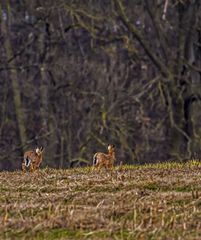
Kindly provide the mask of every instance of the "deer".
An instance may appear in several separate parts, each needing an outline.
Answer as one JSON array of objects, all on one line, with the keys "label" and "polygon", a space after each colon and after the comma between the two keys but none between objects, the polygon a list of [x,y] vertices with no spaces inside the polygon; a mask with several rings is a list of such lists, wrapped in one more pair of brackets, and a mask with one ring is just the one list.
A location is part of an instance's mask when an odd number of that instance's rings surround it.
[{"label": "deer", "polygon": [[93,168],[96,169],[100,170],[100,168],[104,167],[109,170],[110,169],[112,169],[114,165],[115,159],[116,161],[115,152],[115,146],[113,144],[109,144],[107,150],[108,148],[108,153],[106,154],[107,153],[98,152],[94,154],[93,159]]},{"label": "deer", "polygon": [[42,161],[42,156],[44,148],[42,147],[38,147],[34,150],[30,150],[25,152],[24,155],[22,165],[22,171],[25,172],[28,170],[31,172],[35,172],[33,171],[38,170]]}]

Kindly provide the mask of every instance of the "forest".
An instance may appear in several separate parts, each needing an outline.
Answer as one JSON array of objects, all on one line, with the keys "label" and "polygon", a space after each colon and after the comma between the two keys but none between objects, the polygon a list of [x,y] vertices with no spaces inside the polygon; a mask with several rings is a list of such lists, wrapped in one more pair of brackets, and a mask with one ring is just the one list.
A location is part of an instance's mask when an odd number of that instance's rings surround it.
[{"label": "forest", "polygon": [[105,151],[108,143],[116,145],[117,165],[124,164],[140,164],[170,161],[184,162],[189,159],[199,158],[201,151],[201,101],[201,0],[56,0],[0,0],[0,146],[0,170],[11,170],[20,169],[24,151],[40,146],[44,147],[44,156],[43,167],[64,168],[79,166],[91,165],[94,152]]}]

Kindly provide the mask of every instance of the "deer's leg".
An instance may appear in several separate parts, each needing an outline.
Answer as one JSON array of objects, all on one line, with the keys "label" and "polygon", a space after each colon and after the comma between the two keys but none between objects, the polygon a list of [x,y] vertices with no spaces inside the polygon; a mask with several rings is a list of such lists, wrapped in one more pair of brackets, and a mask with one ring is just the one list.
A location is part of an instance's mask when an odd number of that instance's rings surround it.
[{"label": "deer's leg", "polygon": [[33,167],[35,172],[36,171],[40,168],[39,167],[36,163]]},{"label": "deer's leg", "polygon": [[108,162],[105,166],[106,166],[106,170],[110,170],[110,166]]},{"label": "deer's leg", "polygon": [[102,163],[100,161],[97,165],[97,171],[99,172],[102,166]]},{"label": "deer's leg", "polygon": [[35,168],[36,170],[40,170],[39,169],[41,162],[42,161],[38,161],[37,163],[36,161]]},{"label": "deer's leg", "polygon": [[39,171],[39,165],[36,165],[35,167],[35,171]]},{"label": "deer's leg", "polygon": [[22,164],[22,170],[25,174],[26,171],[26,168],[24,162]]},{"label": "deer's leg", "polygon": [[30,163],[30,169],[29,167],[30,172],[34,172],[34,167],[33,163]]},{"label": "deer's leg", "polygon": [[107,162],[104,160],[100,162],[99,166],[99,170],[100,172],[101,168],[107,168]]},{"label": "deer's leg", "polygon": [[92,171],[95,171],[97,169],[97,165],[93,165],[92,167]]},{"label": "deer's leg", "polygon": [[113,163],[110,161],[109,161],[107,166],[108,170],[113,170]]},{"label": "deer's leg", "polygon": [[41,162],[39,161],[34,162],[34,166],[33,164],[34,171],[39,170],[39,167]]}]

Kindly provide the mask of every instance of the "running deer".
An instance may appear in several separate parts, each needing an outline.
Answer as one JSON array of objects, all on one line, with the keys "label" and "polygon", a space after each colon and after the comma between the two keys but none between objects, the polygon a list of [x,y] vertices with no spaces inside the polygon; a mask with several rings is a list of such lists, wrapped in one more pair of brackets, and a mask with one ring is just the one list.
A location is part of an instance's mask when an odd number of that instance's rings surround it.
[{"label": "running deer", "polygon": [[39,169],[39,167],[42,161],[42,156],[44,148],[42,147],[37,147],[35,150],[27,151],[24,153],[24,156],[22,164],[22,169],[25,173],[26,170],[30,170],[28,171],[33,172],[38,169]]},{"label": "running deer", "polygon": [[101,167],[105,167],[107,169],[112,169],[114,165],[115,159],[116,161],[115,154],[115,146],[111,144],[109,144],[108,147],[108,152],[107,154],[100,152],[95,153],[95,154],[93,158],[93,164],[94,170],[96,167],[99,171]]}]

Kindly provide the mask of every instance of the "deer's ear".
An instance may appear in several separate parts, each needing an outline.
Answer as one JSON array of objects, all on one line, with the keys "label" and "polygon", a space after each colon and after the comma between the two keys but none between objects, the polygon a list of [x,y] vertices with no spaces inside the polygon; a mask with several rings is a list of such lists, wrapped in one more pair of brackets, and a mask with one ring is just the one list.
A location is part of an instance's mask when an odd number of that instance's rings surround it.
[{"label": "deer's ear", "polygon": [[112,145],[113,148],[115,148],[115,145]]},{"label": "deer's ear", "polygon": [[42,145],[40,148],[41,153],[44,149],[44,147]]}]

